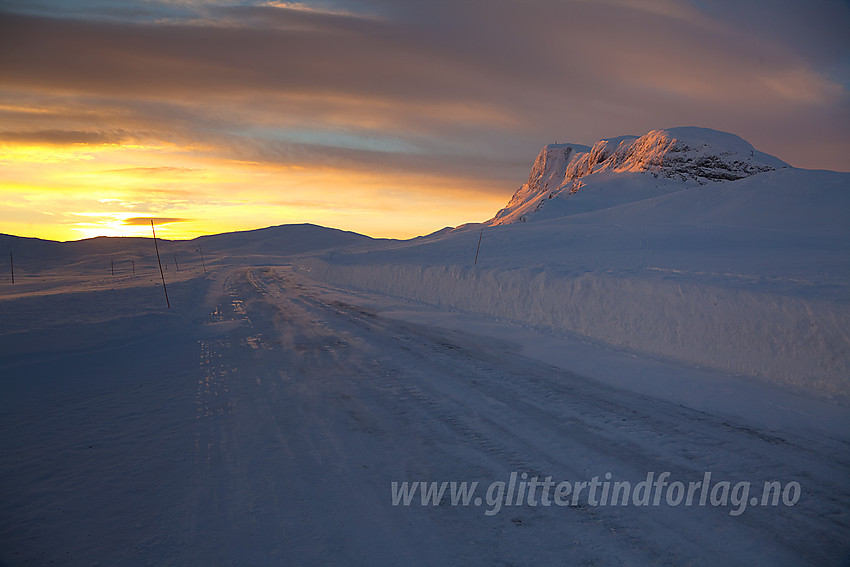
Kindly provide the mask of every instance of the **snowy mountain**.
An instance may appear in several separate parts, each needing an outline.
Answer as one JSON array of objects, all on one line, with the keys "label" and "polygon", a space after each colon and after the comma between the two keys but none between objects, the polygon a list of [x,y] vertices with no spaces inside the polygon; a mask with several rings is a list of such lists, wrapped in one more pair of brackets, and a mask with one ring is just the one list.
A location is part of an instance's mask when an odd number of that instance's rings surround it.
[{"label": "snowy mountain", "polygon": [[699,127],[682,127],[663,130],[654,130],[640,137],[624,136],[598,141],[591,147],[578,144],[548,144],[537,156],[528,179],[512,197],[506,208],[499,211],[487,224],[498,225],[560,216],[602,208],[612,204],[652,197],[689,186],[737,180],[768,171],[790,167],[785,162],[757,150],[750,144],[736,135]]}]

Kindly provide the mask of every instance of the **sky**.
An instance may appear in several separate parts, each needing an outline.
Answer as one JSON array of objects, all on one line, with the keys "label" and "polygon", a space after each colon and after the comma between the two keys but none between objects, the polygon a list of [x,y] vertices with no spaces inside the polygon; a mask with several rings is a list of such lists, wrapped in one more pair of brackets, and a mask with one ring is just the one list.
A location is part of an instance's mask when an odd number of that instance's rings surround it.
[{"label": "sky", "polygon": [[524,181],[540,148],[555,141],[589,144],[604,138],[679,126],[701,126],[736,133],[760,149],[798,167],[850,171],[850,3],[845,1],[553,0],[324,0],[299,2],[220,0],[0,0],[0,233],[63,240],[102,236],[147,236],[154,217],[158,236],[177,238],[306,221],[378,237],[406,238],[492,217]]}]

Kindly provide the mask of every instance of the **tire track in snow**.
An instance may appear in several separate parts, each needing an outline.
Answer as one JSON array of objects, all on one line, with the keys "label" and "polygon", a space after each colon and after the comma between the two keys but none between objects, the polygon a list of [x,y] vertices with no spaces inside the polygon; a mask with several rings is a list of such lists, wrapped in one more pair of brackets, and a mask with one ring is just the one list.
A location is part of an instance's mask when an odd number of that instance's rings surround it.
[{"label": "tire track in snow", "polygon": [[[499,350],[474,345],[470,348],[446,343],[445,333],[392,320],[381,322],[354,306],[341,304],[332,306],[341,316],[368,328],[383,327],[398,337],[400,328],[414,334],[416,338],[400,337],[403,342],[432,343],[431,351],[445,350],[443,357],[421,356],[434,371],[436,366],[447,375],[479,376],[479,383],[522,417],[555,433],[541,441],[539,433],[527,435],[527,454],[537,454],[537,463],[548,463],[548,471],[568,469],[572,478],[583,480],[617,469],[633,472],[630,479],[641,480],[646,471],[671,471],[671,479],[700,480],[704,471],[712,471],[716,479],[753,481],[754,493],[760,495],[760,482],[775,480],[799,480],[804,486],[806,500],[793,509],[752,510],[735,521],[753,532],[753,540],[768,538],[778,549],[777,558],[795,557],[790,563],[830,564],[838,562],[847,549],[840,536],[849,526],[840,503],[850,500],[845,484],[850,464],[847,440],[768,432],[723,416],[716,416],[591,382],[559,369],[548,367]],[[506,443],[521,426],[503,427],[509,418],[504,413],[490,419],[490,435]],[[694,543],[705,549],[712,545],[703,528],[696,526]],[[692,510],[693,514],[715,512],[717,524],[728,523],[728,509],[706,510]],[[464,401],[475,398],[468,391],[456,396],[458,416],[464,416]],[[572,456],[578,454],[586,464],[580,469],[556,455]],[[682,531],[679,522],[661,521],[663,530]],[[539,466],[527,470],[529,475],[546,473]],[[626,532],[621,522],[615,522],[610,529]],[[774,560],[755,554],[753,558],[767,564]],[[444,389],[435,395],[444,399],[452,390]],[[498,375],[508,379],[487,380]]]}]

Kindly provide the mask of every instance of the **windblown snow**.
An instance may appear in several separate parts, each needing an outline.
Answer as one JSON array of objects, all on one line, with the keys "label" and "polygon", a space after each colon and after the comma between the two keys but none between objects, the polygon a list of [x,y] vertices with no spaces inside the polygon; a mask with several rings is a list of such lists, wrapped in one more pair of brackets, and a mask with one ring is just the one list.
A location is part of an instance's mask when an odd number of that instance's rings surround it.
[{"label": "windblown snow", "polygon": [[[845,565],[849,557],[850,405],[850,174],[792,168],[731,134],[696,128],[677,128],[599,141],[593,145],[547,145],[534,162],[529,179],[493,219],[406,241],[382,240],[310,225],[291,225],[159,244],[159,262],[150,239],[101,238],[65,243],[0,235],[0,251],[15,267],[15,280],[0,270],[0,563],[6,565],[683,565]],[[654,505],[597,505],[590,499],[563,507],[510,498],[490,506],[492,488],[511,479],[570,481],[576,489],[597,479],[637,483],[666,471],[669,491]],[[397,486],[434,486],[444,482],[480,484],[466,505],[397,495]],[[711,473],[714,487],[709,504],[678,505],[675,486],[691,487]],[[785,487],[780,505],[768,505],[759,486],[774,483]]]}]

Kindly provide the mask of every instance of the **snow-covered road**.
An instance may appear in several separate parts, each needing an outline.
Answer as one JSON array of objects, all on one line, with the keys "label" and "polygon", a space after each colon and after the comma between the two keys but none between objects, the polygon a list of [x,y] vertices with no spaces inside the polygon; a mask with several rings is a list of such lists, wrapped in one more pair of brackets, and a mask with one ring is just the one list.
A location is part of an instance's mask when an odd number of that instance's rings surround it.
[{"label": "snow-covered road", "polygon": [[[19,361],[5,368],[1,450],[22,455],[17,461],[4,460],[0,478],[4,487],[0,532],[4,541],[0,564],[315,565],[838,565],[848,557],[850,445],[846,438],[821,433],[766,430],[742,419],[715,415],[604,384],[524,356],[507,340],[402,321],[319,293],[310,281],[284,268],[234,268],[214,281],[205,299],[211,315],[194,319],[187,330],[125,346],[110,357],[139,361],[139,371],[116,386],[101,378],[89,388],[49,394],[62,407],[36,407],[36,388],[10,387],[13,381],[40,371],[35,362]],[[575,484],[597,477],[637,484],[650,474],[670,473],[667,483],[701,481],[709,471],[713,482],[751,482],[749,496],[760,499],[764,481],[798,482],[802,491],[795,506],[707,505],[647,506],[591,506],[585,493],[576,506],[538,505],[489,505],[485,493],[492,482],[507,482],[513,473]],[[392,504],[392,482],[477,482],[481,505],[421,505],[418,493],[409,506]],[[92,352],[74,358],[76,371],[91,377],[104,353]],[[169,371],[148,376],[166,362],[148,359],[153,345],[166,355]],[[91,445],[67,455],[69,443]]]},{"label": "snow-covered road", "polygon": [[[203,362],[211,386],[199,390],[199,406],[207,416],[199,423],[201,485],[209,486],[191,509],[210,524],[200,532],[212,542],[210,559],[229,556],[236,562],[248,552],[258,562],[274,553],[300,564],[827,564],[836,559],[845,526],[847,446],[838,440],[782,437],[737,423],[591,382],[568,372],[521,357],[510,344],[387,319],[343,302],[323,303],[292,276],[261,268],[233,274],[219,310],[223,319],[243,319],[245,323],[223,337],[205,341]],[[709,470],[715,479],[756,484],[768,480],[799,481],[805,497],[793,508],[781,506],[729,514],[735,507],[504,507],[491,517],[482,513],[494,507],[422,506],[418,496],[409,507],[392,507],[390,486],[393,481],[479,481],[480,497],[491,482],[508,480],[511,472],[581,482],[609,472],[636,485],[648,472],[671,472],[671,480],[701,480]],[[230,506],[242,514],[231,524],[221,522]],[[208,475],[219,475],[228,485],[202,482]],[[204,542],[188,542],[186,549],[198,549]]]}]

